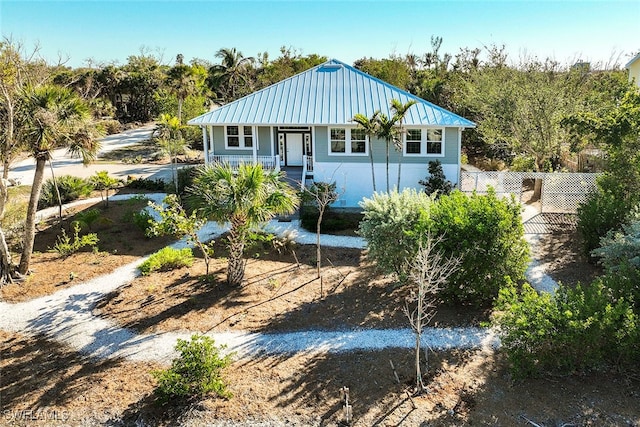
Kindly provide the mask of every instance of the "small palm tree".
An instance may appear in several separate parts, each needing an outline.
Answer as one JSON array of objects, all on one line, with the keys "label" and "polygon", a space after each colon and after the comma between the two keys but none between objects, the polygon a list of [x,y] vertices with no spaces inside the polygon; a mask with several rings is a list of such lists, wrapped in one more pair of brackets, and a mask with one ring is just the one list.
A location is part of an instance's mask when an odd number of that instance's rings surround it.
[{"label": "small palm tree", "polygon": [[177,161],[177,156],[184,153],[188,146],[188,144],[182,135],[182,130],[183,126],[179,118],[168,114],[161,114],[155,133],[158,138],[158,144],[163,153],[170,156],[173,183],[176,192],[178,192]]},{"label": "small palm tree", "polygon": [[97,141],[95,129],[92,124],[88,107],[85,102],[68,89],[52,85],[45,85],[35,88],[28,88],[24,93],[22,106],[23,120],[20,124],[19,135],[26,149],[36,161],[34,176],[25,222],[24,244],[19,267],[20,274],[26,274],[29,269],[35,234],[35,225],[37,205],[42,187],[46,162],[51,159],[51,151],[57,148],[66,147],[73,154],[80,155],[85,165],[95,158],[100,145]]},{"label": "small palm tree", "polygon": [[354,116],[352,120],[357,123],[361,129],[363,129],[368,140],[369,150],[369,155],[371,166],[373,189],[374,193],[376,190],[376,186],[374,166],[373,155],[373,147],[372,142],[373,138],[377,135],[378,131],[378,117],[381,111],[377,111],[369,118],[364,115],[359,113]]},{"label": "small palm tree", "polygon": [[244,250],[250,229],[271,219],[276,215],[293,213],[299,204],[299,199],[294,189],[284,182],[282,172],[271,171],[265,172],[260,164],[242,164],[236,171],[227,164],[218,164],[214,166],[207,166],[200,169],[189,192],[188,200],[192,207],[201,211],[203,215],[221,224],[230,223],[229,242],[229,254],[227,272],[227,283],[232,286],[241,286],[245,271]]},{"label": "small palm tree", "polygon": [[416,104],[417,100],[410,100],[404,104],[397,99],[391,99],[391,108],[394,113],[394,120],[397,124],[398,128],[399,137],[396,141],[395,148],[399,153],[397,184],[397,190],[400,191],[401,172],[403,155],[403,139],[405,132],[403,125],[404,119],[410,107]]},{"label": "small palm tree", "polygon": [[386,146],[386,188],[387,194],[390,190],[389,185],[389,150],[391,143],[395,146],[400,138],[394,117],[390,118],[384,114],[380,114],[377,119],[378,127],[377,136],[380,138],[385,140]]}]

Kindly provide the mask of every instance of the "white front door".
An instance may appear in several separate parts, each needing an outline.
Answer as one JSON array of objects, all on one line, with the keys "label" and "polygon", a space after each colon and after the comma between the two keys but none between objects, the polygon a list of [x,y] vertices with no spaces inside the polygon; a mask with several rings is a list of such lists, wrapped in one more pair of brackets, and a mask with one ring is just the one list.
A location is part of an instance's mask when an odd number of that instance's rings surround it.
[{"label": "white front door", "polygon": [[286,166],[303,166],[303,135],[298,133],[287,133],[286,136]]}]

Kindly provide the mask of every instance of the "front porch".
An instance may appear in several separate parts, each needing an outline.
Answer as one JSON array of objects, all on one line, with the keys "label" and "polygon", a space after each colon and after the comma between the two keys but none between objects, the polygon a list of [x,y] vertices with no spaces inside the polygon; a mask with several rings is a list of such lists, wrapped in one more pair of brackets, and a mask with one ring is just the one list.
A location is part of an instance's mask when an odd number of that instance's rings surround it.
[{"label": "front porch", "polygon": [[269,171],[273,170],[278,171],[283,171],[285,174],[285,179],[291,186],[303,189],[308,185],[308,181],[313,181],[313,160],[312,156],[303,156],[303,166],[281,166],[280,156],[263,156],[241,155],[227,155],[209,154],[207,158],[209,164],[228,164],[232,168],[237,168],[242,164],[261,164],[264,169]]}]

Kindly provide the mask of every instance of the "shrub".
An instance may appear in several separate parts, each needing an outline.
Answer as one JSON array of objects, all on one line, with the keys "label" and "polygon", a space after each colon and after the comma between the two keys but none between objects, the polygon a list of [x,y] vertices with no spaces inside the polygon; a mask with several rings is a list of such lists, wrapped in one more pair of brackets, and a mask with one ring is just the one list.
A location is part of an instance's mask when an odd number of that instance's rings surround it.
[{"label": "shrub", "polygon": [[143,210],[138,212],[134,212],[131,216],[131,221],[148,237],[148,232],[153,224],[154,218],[147,210]]},{"label": "shrub", "polygon": [[605,280],[598,279],[590,285],[571,289],[561,285],[555,297],[545,293],[539,294],[527,284],[518,292],[514,286],[505,287],[500,292],[497,307],[500,311],[495,315],[494,320],[499,327],[502,349],[506,352],[514,376],[519,377],[537,376],[544,373],[569,373],[608,366],[637,362],[637,356],[640,352],[640,319],[627,298],[615,298]]},{"label": "shrub", "polygon": [[395,273],[402,281],[406,277],[408,264],[417,252],[421,239],[429,228],[430,210],[435,201],[424,193],[411,189],[406,189],[401,192],[393,191],[389,193],[374,193],[371,199],[364,198],[360,205],[364,211],[364,217],[357,232],[366,239],[370,257],[375,260],[379,268],[386,273]]},{"label": "shrub", "polygon": [[231,393],[227,390],[227,386],[222,376],[224,370],[231,362],[231,355],[222,356],[221,352],[227,346],[215,346],[215,341],[208,337],[196,334],[192,336],[190,341],[178,339],[175,348],[180,354],[178,358],[173,359],[171,369],[152,371],[153,376],[157,379],[158,385],[156,390],[160,403],[165,404],[172,399],[179,399],[199,397],[212,393],[225,398],[231,397]]},{"label": "shrub", "polygon": [[[67,175],[65,175],[57,178],[57,183],[60,194],[61,202],[66,203],[90,195],[93,188],[86,180],[78,177]],[[54,182],[51,178],[44,182],[38,204],[38,209],[59,205]]]},{"label": "shrub", "polygon": [[166,247],[153,254],[139,266],[139,269],[144,276],[156,271],[167,271],[186,266],[189,267],[193,264],[194,257],[191,248],[175,249],[170,247]]},{"label": "shrub", "polygon": [[623,231],[609,231],[600,241],[601,246],[592,251],[592,255],[598,257],[603,265],[608,271],[613,272],[619,270],[622,266],[626,265],[640,270],[640,217],[623,226]]},{"label": "shrub", "polygon": [[164,191],[166,185],[164,181],[160,178],[154,179],[140,178],[128,180],[126,186],[132,189],[137,189],[151,191]]},{"label": "shrub", "polygon": [[600,246],[600,241],[608,232],[620,230],[632,206],[629,201],[619,197],[613,192],[599,189],[591,195],[586,202],[580,205],[577,210],[578,220],[577,227],[582,239],[582,244],[585,255],[590,256],[593,250]]},{"label": "shrub", "polygon": [[425,187],[425,193],[428,195],[435,194],[437,196],[450,194],[453,188],[453,184],[445,177],[440,160],[429,161],[428,168],[429,177],[425,180],[420,180],[419,184]]},{"label": "shrub", "polygon": [[439,246],[447,256],[463,256],[460,268],[451,276],[447,286],[442,289],[441,294],[446,300],[482,304],[491,302],[498,294],[499,289],[506,284],[507,278],[514,281],[523,279],[529,259],[529,247],[524,238],[524,230],[521,217],[521,207],[513,198],[509,199],[498,198],[492,190],[486,195],[466,195],[458,190],[448,195],[442,196],[431,210],[432,234],[444,237]]},{"label": "shrub", "polygon": [[74,217],[73,223],[77,223],[80,227],[82,229],[86,227],[91,230],[93,225],[97,223],[102,223],[104,224],[113,222],[108,218],[104,217],[99,209],[94,208],[88,209],[78,212]]},{"label": "shrub", "polygon": [[185,194],[185,189],[193,184],[194,179],[197,174],[198,168],[191,166],[185,167],[178,169],[177,174],[178,181],[178,185],[177,194],[184,196]]},{"label": "shrub", "polygon": [[511,171],[516,172],[530,172],[536,170],[535,158],[531,156],[518,156],[513,159],[510,168]]},{"label": "shrub", "polygon": [[62,229],[61,234],[57,239],[57,241],[52,249],[52,251],[57,253],[62,256],[68,256],[77,252],[84,247],[88,246],[95,247],[99,240],[95,233],[90,233],[79,237],[80,226],[77,222],[73,222],[73,228],[74,234],[73,239],[69,237],[64,229]]},{"label": "shrub", "polygon": [[122,129],[122,127],[121,123],[117,120],[112,119],[109,119],[99,122],[99,125],[103,127],[106,134],[109,135],[120,133]]}]

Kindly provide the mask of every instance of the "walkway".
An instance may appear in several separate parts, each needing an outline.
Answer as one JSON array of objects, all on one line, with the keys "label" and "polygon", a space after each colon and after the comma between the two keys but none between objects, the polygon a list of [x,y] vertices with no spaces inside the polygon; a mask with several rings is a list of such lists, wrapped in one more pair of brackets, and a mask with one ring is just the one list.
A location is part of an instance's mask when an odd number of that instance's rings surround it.
[{"label": "walkway", "polygon": [[[131,360],[169,362],[175,355],[173,348],[177,338],[187,339],[192,333],[188,331],[180,333],[136,334],[130,330],[119,327],[109,320],[95,316],[91,310],[105,295],[132,280],[138,275],[137,267],[142,260],[118,268],[113,272],[48,296],[17,304],[0,302],[0,329],[35,335],[40,334],[63,343],[78,351],[95,358],[123,357]],[[343,352],[355,350],[376,350],[393,347],[414,348],[414,334],[408,329],[366,329],[335,331],[312,330],[299,332],[272,333],[221,332],[208,334],[219,344],[226,344],[229,351],[235,352],[240,356],[303,352]],[[464,348],[499,345],[499,340],[490,329],[483,328],[429,328],[424,335],[423,344],[435,349]],[[282,223],[271,221],[266,229],[280,235],[289,235],[302,244],[315,243],[315,234],[300,229],[298,222]],[[534,260],[526,274],[530,282],[541,289],[552,289],[555,284]],[[328,246],[343,246],[364,249],[364,239],[353,237],[322,235],[322,244]],[[215,237],[227,229],[210,222],[201,232],[204,237]],[[163,194],[149,195],[156,202],[160,202]],[[113,200],[129,198],[136,195],[113,196]],[[531,244],[535,244],[535,235],[526,235]],[[183,241],[174,245],[181,246],[187,244]]]}]

